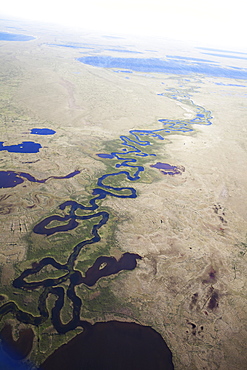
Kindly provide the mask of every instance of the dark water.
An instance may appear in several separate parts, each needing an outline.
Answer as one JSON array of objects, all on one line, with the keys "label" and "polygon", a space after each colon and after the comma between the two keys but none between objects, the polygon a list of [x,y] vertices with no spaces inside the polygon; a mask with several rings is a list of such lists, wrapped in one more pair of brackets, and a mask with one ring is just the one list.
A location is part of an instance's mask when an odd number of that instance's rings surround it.
[{"label": "dark water", "polygon": [[[72,218],[68,215],[64,216],[64,217],[56,215],[55,215],[48,217],[44,220],[43,220],[39,223],[33,228],[33,232],[39,234],[47,235],[48,236],[58,232],[63,232],[75,229],[78,225],[79,223],[73,218]],[[46,227],[53,221],[60,221],[61,225],[52,228],[50,227]],[[68,223],[64,224],[63,223],[67,221],[67,222]]]},{"label": "dark water", "polygon": [[41,135],[52,135],[56,133],[57,132],[51,129],[45,128],[39,129],[41,128],[33,128],[30,132],[30,134]]},{"label": "dark water", "polygon": [[0,347],[0,369],[3,370],[34,370],[37,368],[31,366],[25,362],[15,360],[10,356]]},{"label": "dark water", "polygon": [[0,32],[0,40],[9,41],[29,41],[35,39],[35,37],[30,36],[21,34],[17,34],[4,32]]},{"label": "dark water", "polygon": [[[82,283],[88,286],[93,286],[99,279],[103,277],[112,275],[124,270],[134,270],[137,264],[137,260],[142,258],[137,254],[125,252],[119,260],[114,257],[102,256],[97,258],[93,265],[86,271],[84,276],[76,269],[70,276],[71,283],[73,286],[78,285]],[[33,290],[38,287],[42,287],[53,286],[62,281],[61,278],[51,279],[47,279],[40,281],[26,282],[26,278],[36,274],[42,270],[46,266],[50,265],[59,270],[63,270],[64,271],[68,270],[68,266],[58,263],[53,257],[47,257],[42,259],[39,263],[37,261],[33,267],[24,271],[19,277],[15,279],[13,283],[14,287],[19,288],[23,288],[27,290]],[[55,314],[59,315],[60,311],[56,310]],[[66,278],[68,277],[66,272]]]},{"label": "dark water", "polygon": [[24,182],[24,178],[31,182],[45,183],[48,179],[65,179],[70,178],[80,173],[81,172],[77,170],[65,176],[49,176],[48,178],[40,180],[37,179],[31,175],[27,173],[22,172],[10,171],[0,171],[0,188],[5,188],[14,187]]},{"label": "dark water", "polygon": [[34,334],[33,330],[30,328],[26,329],[22,329],[19,334],[19,338],[16,340],[13,339],[12,330],[12,328],[10,324],[5,324],[5,325],[0,332],[0,338],[2,342],[2,347],[5,352],[12,358],[16,360],[21,360],[27,357],[30,352],[31,352],[33,344]]},{"label": "dark water", "polygon": [[20,177],[13,171],[0,171],[0,188],[3,188],[14,187],[22,183],[23,183],[24,180]]},{"label": "dark water", "polygon": [[9,152],[24,153],[35,153],[39,152],[39,149],[42,148],[41,144],[30,141],[25,141],[20,144],[7,146],[3,146],[4,142],[0,142],[0,151],[1,151],[5,150]]},{"label": "dark water", "polygon": [[161,174],[162,173],[165,175],[171,175],[182,174],[183,171],[184,173],[184,167],[180,166],[181,167],[175,166],[173,166],[166,163],[157,162],[156,164],[152,165],[150,165],[150,167],[156,168],[161,170]]},{"label": "dark water", "polygon": [[48,357],[46,361],[40,366],[40,370],[53,370],[57,369],[64,370],[170,370],[174,369],[171,352],[160,334],[150,327],[139,325],[135,323],[131,323],[114,321],[110,321],[95,324],[89,327],[82,333],[78,335],[61,347]]},{"label": "dark water", "polygon": [[183,60],[178,61],[176,60],[164,60],[156,58],[122,58],[107,56],[87,56],[76,59],[85,64],[97,67],[110,68],[128,69],[139,72],[169,73],[183,75],[187,75],[192,73],[203,74],[209,76],[221,77],[226,78],[230,78],[247,79],[247,69],[238,70],[229,68],[222,67],[203,62],[193,63],[189,63],[189,61]]},{"label": "dark water", "polygon": [[[0,369],[3,370],[31,370],[29,369],[35,370],[32,364],[28,361],[26,361],[26,357],[30,354],[33,346],[34,334],[33,330],[31,328],[21,329],[16,340],[13,337],[12,326],[5,323],[4,327],[0,330]],[[21,361],[25,359],[25,362]]]},{"label": "dark water", "polygon": [[102,256],[98,258],[95,262],[92,267],[87,270],[84,277],[78,274],[76,277],[76,283],[79,284],[83,283],[89,286],[93,286],[101,277],[108,276],[115,274],[123,270],[134,270],[137,264],[136,261],[142,258],[138,254],[128,253],[124,253],[121,258],[117,260],[113,257]]},{"label": "dark water", "polygon": [[[51,322],[58,333],[63,334],[75,329],[80,326],[84,328],[88,327],[89,323],[80,319],[80,312],[82,304],[82,300],[76,295],[75,287],[83,283],[88,286],[93,286],[100,278],[112,275],[124,270],[134,270],[137,264],[137,259],[141,258],[138,254],[126,253],[118,260],[113,257],[102,256],[97,259],[93,265],[86,272],[84,277],[81,272],[71,268],[78,255],[78,248],[75,248],[67,264],[61,264],[51,257],[43,258],[40,262],[34,263],[32,268],[25,270],[18,278],[13,281],[13,287],[31,291],[41,287],[45,288],[45,294],[40,294],[38,307],[40,314],[39,316],[34,316],[19,309],[14,302],[9,302],[5,304],[1,314],[5,314],[9,312],[15,312],[18,320],[24,323],[28,323],[37,326],[46,321],[49,316],[46,304],[46,301],[49,294],[54,294],[57,298],[51,313]],[[64,300],[65,292],[63,287],[57,286],[67,280],[71,281],[67,290],[67,296],[71,301],[73,308],[73,315],[70,321],[64,324],[61,318],[61,311],[64,305]],[[58,278],[46,279],[39,281],[30,281],[30,277],[40,272],[44,267],[50,265],[59,270],[63,271],[64,275]],[[96,230],[95,235],[100,239]],[[90,244],[90,240],[86,242],[84,244]],[[29,283],[24,279],[29,278]]]}]

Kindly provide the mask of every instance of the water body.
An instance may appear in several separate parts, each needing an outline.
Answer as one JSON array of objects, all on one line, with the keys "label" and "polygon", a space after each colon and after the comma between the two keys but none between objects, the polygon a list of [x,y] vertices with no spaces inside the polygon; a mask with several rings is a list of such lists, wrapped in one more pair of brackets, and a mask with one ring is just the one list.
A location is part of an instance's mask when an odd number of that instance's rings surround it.
[{"label": "water body", "polygon": [[246,85],[236,84],[226,84],[221,82],[217,83],[215,82],[216,85],[225,86],[241,87],[247,87]]},{"label": "water body", "polygon": [[[113,275],[124,270],[133,270],[137,264],[137,260],[142,258],[137,254],[127,252],[123,254],[121,258],[118,260],[114,257],[104,256],[98,257],[92,266],[85,272],[85,276],[82,276],[81,272],[77,270],[69,274],[69,268],[66,263],[63,265],[59,263],[53,258],[49,257],[43,259],[33,267],[24,271],[19,277],[14,280],[13,285],[17,288],[23,288],[27,290],[33,290],[39,287],[45,287],[57,285],[63,281],[65,277],[69,277],[73,287],[82,283],[88,286],[92,286],[96,284],[97,281],[103,277]],[[63,270],[66,274],[60,278],[52,279],[47,279],[39,281],[27,282],[25,279],[29,277],[38,273],[46,266],[50,265],[59,270]],[[60,323],[58,330],[60,333],[63,329],[63,325]],[[60,315],[60,310],[56,309],[56,315]],[[54,314],[54,320],[56,320],[56,316]]]},{"label": "water body", "polygon": [[26,358],[31,351],[32,349],[33,344],[34,334],[33,330],[30,328],[20,330],[19,337],[17,340],[14,340],[12,333],[12,326],[9,324],[5,324],[5,325],[0,332],[0,338],[2,341],[2,345],[3,349],[9,356],[15,360],[22,360]]},{"label": "water body", "polygon": [[105,158],[110,159],[114,158],[114,155],[106,153],[98,153],[97,156],[101,158]]},{"label": "water body", "polygon": [[117,70],[119,71],[115,71],[113,72],[120,73],[134,73],[132,71],[128,70]]},{"label": "water body", "polygon": [[[64,232],[75,229],[79,224],[74,218],[72,218],[68,215],[64,216],[64,217],[56,215],[53,215],[43,220],[39,223],[33,228],[33,232],[38,234],[42,234],[47,236],[52,235],[58,232]],[[54,228],[49,227],[49,224],[54,221],[58,221],[62,224]],[[68,222],[65,225],[64,222]]]},{"label": "water body", "polygon": [[77,45],[79,44],[46,44],[49,46],[63,47],[77,49],[94,49],[93,47],[80,45],[81,44]]},{"label": "water body", "polygon": [[40,366],[40,370],[52,370],[56,369],[65,370],[83,370],[149,370],[153,369],[158,370],[170,370],[174,369],[171,352],[162,337],[151,327],[143,326],[133,323],[112,321],[93,324],[82,333],[78,335],[61,347],[48,357],[46,361]]},{"label": "water body", "polygon": [[236,59],[240,59],[247,60],[247,57],[242,57],[238,55],[221,54],[218,53],[202,53],[205,54],[218,57],[231,58]]},{"label": "water body", "polygon": [[169,164],[165,163],[157,162],[156,164],[152,165],[150,165],[150,167],[159,169],[161,173],[163,173],[165,175],[177,175],[177,174],[181,175],[185,170],[186,169],[182,166],[173,166]]},{"label": "water body", "polygon": [[41,128],[33,128],[32,130],[31,128],[30,134],[41,135],[53,135],[57,132],[51,129],[45,128],[39,129]]},{"label": "water body", "polygon": [[[0,369],[7,370],[30,370],[30,366],[27,363],[20,361],[14,359],[10,356],[0,347]],[[31,369],[35,370],[35,366]]]},{"label": "water body", "polygon": [[102,36],[103,38],[112,39],[124,39],[124,37],[115,36],[109,35],[106,35]]},{"label": "water body", "polygon": [[4,32],[0,32],[0,40],[3,41],[28,41],[36,39],[34,38],[36,37],[21,34],[17,34]]},{"label": "water body", "polygon": [[207,62],[214,63],[220,63],[215,61],[204,59],[196,58],[181,56],[176,56],[166,55],[166,58],[170,59],[185,60],[193,62],[204,62],[209,63]]},{"label": "water body", "polygon": [[220,53],[224,52],[228,53],[241,54],[247,55],[247,53],[243,52],[231,51],[227,50],[217,49],[202,47],[196,47],[196,49],[211,51],[218,52],[222,52]]},{"label": "water body", "polygon": [[25,141],[20,144],[7,146],[4,146],[4,142],[0,142],[0,151],[4,151],[5,150],[9,152],[24,153],[35,153],[39,152],[39,149],[42,148],[41,144],[30,141]]},{"label": "water body", "polygon": [[[66,264],[61,264],[51,257],[46,257],[39,262],[32,264],[35,266],[25,270],[18,278],[14,280],[13,285],[16,288],[23,289],[31,291],[38,288],[43,287],[44,291],[39,297],[38,308],[40,315],[36,316],[21,310],[12,300],[1,307],[0,314],[3,315],[11,312],[15,314],[17,319],[24,323],[39,326],[48,319],[49,315],[46,302],[49,294],[54,294],[57,298],[51,313],[51,322],[58,333],[64,334],[79,327],[86,329],[90,324],[80,318],[80,313],[82,305],[82,300],[76,295],[76,286],[83,283],[88,286],[93,286],[100,278],[114,274],[124,270],[133,270],[137,264],[136,260],[141,258],[138,254],[126,253],[118,261],[113,257],[99,257],[91,268],[87,270],[83,278],[81,272],[73,268],[76,259],[78,255],[75,248],[72,262],[70,258]],[[46,266],[50,265],[57,269],[64,271],[64,275],[58,278],[45,279],[40,281],[26,282],[25,278],[29,277],[38,273]],[[65,293],[64,288],[57,285],[69,280],[70,284],[67,290],[67,296],[70,300],[73,307],[73,312],[71,320],[64,324],[61,317],[61,311],[64,305]],[[102,269],[102,262],[104,265]]]},{"label": "water body", "polygon": [[31,175],[27,173],[22,172],[10,171],[0,171],[0,188],[5,188],[14,187],[24,182],[24,178],[31,182],[45,183],[48,179],[65,179],[70,178],[80,173],[81,172],[77,170],[65,176],[49,176],[48,178],[40,180],[37,179]]},{"label": "water body", "polygon": [[247,69],[238,70],[209,64],[204,62],[193,63],[193,64],[185,60],[178,61],[174,60],[164,60],[156,58],[122,58],[107,56],[84,56],[86,57],[77,58],[78,61],[91,66],[103,68],[109,68],[128,69],[139,72],[160,73],[165,73],[182,75],[186,75],[194,73],[217,77],[228,78],[247,79]]},{"label": "water body", "polygon": [[[75,220],[85,220],[96,216],[94,215],[78,216],[76,213],[77,209],[95,211],[98,207],[98,201],[109,196],[121,198],[137,198],[136,190],[132,187],[113,187],[105,183],[107,182],[111,183],[111,178],[124,175],[126,179],[132,182],[139,180],[144,168],[142,165],[138,165],[138,158],[142,157],[155,156],[153,153],[149,154],[144,151],[145,147],[148,147],[152,144],[148,137],[153,139],[164,140],[163,136],[172,133],[184,133],[193,132],[193,124],[202,124],[211,125],[211,113],[203,108],[194,104],[187,95],[178,96],[176,91],[172,91],[164,94],[171,98],[182,102],[189,101],[190,105],[196,112],[195,119],[175,120],[162,119],[158,121],[163,124],[163,128],[156,130],[129,130],[130,136],[120,135],[120,144],[122,147],[120,151],[108,153],[97,153],[98,158],[116,160],[115,169],[125,168],[124,170],[106,174],[100,177],[97,181],[97,188],[92,189],[92,198],[89,202],[90,205],[86,206],[80,204],[74,201],[67,201],[58,207],[63,210],[67,207],[71,207],[69,213],[63,217],[58,215],[50,216],[38,223],[33,230],[37,234],[52,235],[57,232],[65,232],[77,227],[79,223]],[[54,221],[60,221],[62,225],[54,227],[48,227]]]},{"label": "water body", "polygon": [[129,50],[121,49],[106,49],[106,51],[110,51],[124,53],[128,53],[139,54],[143,54],[142,52]]},{"label": "water body", "polygon": [[123,270],[132,270],[136,267],[137,263],[137,259],[142,259],[138,254],[128,253],[124,253],[121,258],[117,261],[115,257],[102,256],[96,259],[96,260],[92,267],[89,268],[85,274],[85,278],[81,274],[77,274],[76,279],[76,285],[83,283],[88,286],[92,286],[96,284],[96,283],[101,277],[108,276],[115,274]]}]

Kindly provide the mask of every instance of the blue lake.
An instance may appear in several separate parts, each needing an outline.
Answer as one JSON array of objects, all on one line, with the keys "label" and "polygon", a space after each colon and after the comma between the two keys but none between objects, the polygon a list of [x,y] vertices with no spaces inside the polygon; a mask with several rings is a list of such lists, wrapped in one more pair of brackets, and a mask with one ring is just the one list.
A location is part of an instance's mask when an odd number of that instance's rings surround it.
[{"label": "blue lake", "polygon": [[156,58],[122,58],[107,56],[87,56],[76,59],[85,64],[90,65],[96,67],[111,68],[128,69],[139,72],[150,72],[175,74],[184,75],[193,74],[191,73],[203,74],[209,76],[228,78],[247,79],[247,69],[236,70],[236,69],[222,67],[203,62],[203,63],[198,62],[192,64],[185,60],[178,61],[174,60],[164,60]]},{"label": "blue lake", "polygon": [[101,158],[113,159],[115,156],[112,154],[102,153],[97,154],[97,156]]},{"label": "blue lake", "polygon": [[4,142],[0,142],[0,151],[4,151],[5,150],[9,152],[24,153],[36,153],[40,151],[38,150],[42,147],[41,144],[30,141],[25,141],[27,142],[22,142],[21,144],[6,146],[2,145],[4,144]]},{"label": "blue lake", "polygon": [[4,32],[0,32],[0,40],[9,41],[29,41],[35,39],[35,37],[21,34],[17,34]]},{"label": "blue lake", "polygon": [[38,128],[33,128],[30,133],[30,134],[41,135],[52,135],[56,133],[57,132],[51,129],[43,128],[42,129]]}]

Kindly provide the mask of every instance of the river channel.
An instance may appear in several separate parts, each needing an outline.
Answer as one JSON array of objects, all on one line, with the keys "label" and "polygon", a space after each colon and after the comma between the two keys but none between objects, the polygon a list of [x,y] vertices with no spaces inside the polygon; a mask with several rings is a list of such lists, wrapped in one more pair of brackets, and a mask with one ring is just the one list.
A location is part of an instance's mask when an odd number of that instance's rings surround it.
[{"label": "river channel", "polygon": [[[50,319],[53,326],[59,334],[64,334],[79,327],[83,328],[86,332],[81,334],[81,339],[72,340],[80,342],[82,347],[90,342],[86,338],[88,334],[88,330],[93,330],[96,344],[89,344],[95,349],[98,342],[103,340],[101,328],[111,327],[109,337],[109,347],[113,346],[118,330],[134,330],[132,335],[139,330],[139,334],[143,331],[144,338],[149,330],[130,324],[123,328],[123,324],[115,324],[113,331],[111,324],[97,324],[91,329],[91,324],[80,317],[80,313],[83,302],[76,292],[76,286],[83,284],[87,286],[94,286],[100,278],[120,273],[122,271],[135,269],[138,261],[143,256],[133,253],[124,253],[118,260],[114,257],[108,256],[99,256],[91,267],[82,275],[81,271],[76,269],[76,261],[82,249],[101,240],[99,229],[108,222],[110,215],[107,211],[99,211],[101,201],[107,197],[126,198],[137,198],[137,191],[133,186],[123,187],[108,185],[125,176],[127,181],[133,182],[138,181],[145,170],[144,165],[139,163],[143,158],[148,157],[154,158],[156,154],[144,149],[154,146],[155,140],[165,140],[165,136],[172,133],[186,134],[193,131],[193,125],[211,125],[211,113],[193,102],[189,95],[180,95],[175,89],[163,94],[182,103],[187,104],[196,113],[193,119],[174,120],[162,119],[158,121],[163,127],[155,130],[130,130],[128,136],[121,135],[117,143],[118,147],[120,142],[120,150],[109,153],[97,153],[99,160],[108,161],[113,161],[112,172],[104,174],[97,179],[96,185],[92,190],[88,204],[79,203],[73,200],[69,200],[60,204],[59,208],[67,213],[64,217],[54,214],[42,220],[34,226],[33,233],[49,236],[58,233],[63,233],[75,229],[81,221],[90,221],[91,227],[91,238],[86,238],[75,245],[66,262],[62,264],[53,257],[45,257],[35,263],[29,268],[23,271],[13,282],[13,287],[30,292],[39,289],[40,293],[38,301],[38,307],[39,315],[34,315],[27,310],[24,310],[13,301],[9,301],[0,307],[0,318],[9,313],[22,323],[38,327],[47,320]],[[32,279],[48,265],[63,272],[61,277],[55,278],[47,278],[42,280]],[[47,180],[37,180],[27,173],[9,171],[2,174],[9,177],[9,181],[17,181],[16,185],[22,182],[24,177],[30,181],[43,182]],[[183,173],[184,168],[178,169],[171,165],[158,162],[153,164],[154,169],[163,170],[166,174],[175,175]],[[61,311],[64,306],[65,294],[69,298],[73,311],[72,318],[65,324],[61,318]],[[56,299],[50,312],[47,307],[47,299],[52,294]],[[143,341],[142,345],[145,353],[151,348],[149,342]],[[76,171],[64,177],[49,177],[52,178],[67,178],[77,175],[80,171]],[[55,368],[48,364],[54,360],[48,360],[44,364],[44,369]],[[59,353],[65,352],[73,346],[68,343]],[[81,351],[76,343],[73,352]],[[62,368],[57,366],[59,362],[54,354],[56,368]],[[96,364],[95,367],[85,367],[85,369],[99,369]],[[174,368],[170,360],[168,369]],[[164,352],[171,356],[168,347]],[[57,226],[51,226],[52,221],[56,221]],[[149,368],[164,369],[158,366]],[[114,353],[109,352],[110,359]],[[125,369],[133,369],[126,365]],[[108,369],[116,368],[109,365]],[[165,341],[161,346],[166,347]],[[73,369],[79,369],[79,365]],[[142,369],[148,368],[143,365]]]}]

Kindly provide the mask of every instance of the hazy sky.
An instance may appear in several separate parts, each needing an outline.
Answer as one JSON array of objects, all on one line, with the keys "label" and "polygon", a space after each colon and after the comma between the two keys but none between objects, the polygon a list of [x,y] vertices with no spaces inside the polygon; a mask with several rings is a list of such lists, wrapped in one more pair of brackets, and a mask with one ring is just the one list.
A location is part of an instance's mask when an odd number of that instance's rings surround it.
[{"label": "hazy sky", "polygon": [[75,26],[108,32],[149,35],[156,35],[178,39],[198,41],[225,46],[233,46],[247,48],[247,23],[246,18],[247,6],[244,0],[131,0],[69,0],[65,1],[57,0],[5,0],[5,4],[1,4],[2,14],[10,15],[30,19]]}]

